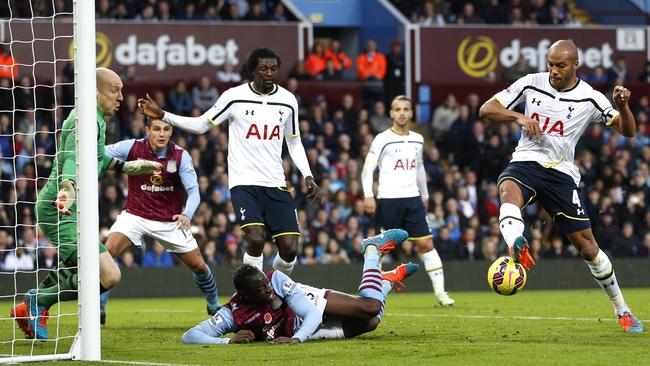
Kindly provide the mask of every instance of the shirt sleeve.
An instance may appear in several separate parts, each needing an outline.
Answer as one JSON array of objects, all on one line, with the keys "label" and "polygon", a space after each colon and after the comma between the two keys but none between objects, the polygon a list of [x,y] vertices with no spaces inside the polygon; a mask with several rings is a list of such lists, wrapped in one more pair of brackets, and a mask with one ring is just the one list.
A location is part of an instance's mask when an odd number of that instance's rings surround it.
[{"label": "shirt sleeve", "polygon": [[419,191],[422,199],[425,200],[429,198],[429,194],[427,185],[427,181],[426,172],[424,167],[422,147],[419,152],[418,161],[418,166],[416,178]]},{"label": "shirt sleeve", "polygon": [[181,342],[185,344],[227,344],[231,338],[221,337],[225,334],[238,331],[237,330],[230,308],[222,307],[214,316],[200,323],[196,326],[187,331],[182,335]]},{"label": "shirt sleeve", "polygon": [[295,96],[291,95],[290,110],[291,114],[285,125],[284,132],[287,139],[291,138],[295,138],[299,139],[300,138],[298,109],[298,105]]},{"label": "shirt sleeve", "polygon": [[364,197],[369,198],[374,196],[373,190],[374,172],[378,164],[379,156],[381,152],[382,144],[376,136],[371,144],[362,169],[361,182],[362,180],[362,188],[364,193]]},{"label": "shirt sleeve", "polygon": [[105,154],[122,161],[127,161],[129,153],[132,147],[135,142],[135,139],[129,139],[131,140],[126,140],[118,142],[114,144],[108,145],[105,148]]},{"label": "shirt sleeve", "polygon": [[197,175],[194,168],[191,157],[187,151],[183,151],[179,172],[181,180],[187,194],[187,197],[183,214],[191,219],[199,204],[200,200],[200,195],[198,185]]},{"label": "shirt sleeve", "polygon": [[519,79],[512,84],[507,88],[499,92],[495,95],[495,99],[504,107],[511,110],[517,105],[524,100],[525,96],[526,87],[532,85],[532,76],[529,74]]},{"label": "shirt sleeve", "polygon": [[594,113],[592,117],[592,122],[603,123],[608,127],[621,115],[616,109],[614,109],[610,101],[601,92],[594,90],[593,98],[594,102]]},{"label": "shirt sleeve", "polygon": [[222,94],[211,108],[206,111],[203,115],[209,120],[212,125],[217,126],[226,121],[230,118],[230,108],[233,104],[232,95],[233,94],[232,89],[229,89]]},{"label": "shirt sleeve", "polygon": [[280,297],[284,298],[291,309],[302,321],[299,328],[296,331],[293,337],[298,339],[302,342],[306,341],[317,329],[322,321],[322,315],[313,302],[308,299],[304,293],[300,290],[295,282],[285,274],[276,270],[273,274],[271,281],[273,287],[275,291]]}]

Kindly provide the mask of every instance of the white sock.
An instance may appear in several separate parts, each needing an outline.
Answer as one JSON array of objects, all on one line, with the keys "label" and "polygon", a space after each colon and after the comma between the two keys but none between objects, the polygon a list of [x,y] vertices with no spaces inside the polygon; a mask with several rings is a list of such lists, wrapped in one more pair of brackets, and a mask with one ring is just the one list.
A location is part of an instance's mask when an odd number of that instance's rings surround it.
[{"label": "white sock", "polygon": [[250,255],[246,252],[243,257],[243,263],[252,265],[256,267],[261,271],[263,271],[263,255],[257,256],[258,257],[252,256]]},{"label": "white sock", "polygon": [[439,255],[436,249],[434,249],[421,255],[421,258],[424,263],[424,267],[431,281],[433,286],[434,292],[437,295],[441,294],[445,292],[443,266]]},{"label": "white sock", "polygon": [[273,264],[273,268],[274,270],[278,270],[288,275],[292,273],[296,262],[298,258],[294,258],[292,262],[287,262],[281,258],[282,257],[278,254],[277,254],[274,259]]},{"label": "white sock", "polygon": [[604,251],[600,250],[599,251],[596,257],[593,261],[585,261],[589,267],[593,277],[607,295],[612,303],[616,314],[621,315],[629,309],[625,303],[622,293],[619,286],[610,260]]},{"label": "white sock", "polygon": [[516,238],[522,236],[524,231],[525,226],[521,214],[520,208],[513,204],[505,203],[500,206],[500,213],[499,220],[501,233],[508,246],[512,248]]}]

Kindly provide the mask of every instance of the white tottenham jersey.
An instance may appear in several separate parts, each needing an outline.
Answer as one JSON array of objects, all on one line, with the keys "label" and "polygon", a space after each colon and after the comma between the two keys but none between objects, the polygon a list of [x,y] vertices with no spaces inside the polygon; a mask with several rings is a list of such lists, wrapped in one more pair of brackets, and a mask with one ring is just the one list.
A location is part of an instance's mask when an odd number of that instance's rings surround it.
[{"label": "white tottenham jersey", "polygon": [[387,129],[376,136],[371,145],[366,160],[366,164],[370,162],[377,163],[379,170],[378,189],[377,198],[407,198],[421,196],[417,184],[417,173],[418,169],[423,163],[422,159],[423,153],[423,136],[410,130],[408,135],[399,135],[392,131],[392,129]]},{"label": "white tottenham jersey", "polygon": [[601,93],[595,90],[587,83],[579,79],[575,86],[564,91],[558,91],[550,85],[548,72],[525,75],[510,86],[494,96],[505,108],[512,109],[521,102],[525,102],[525,115],[539,122],[539,126],[542,132],[540,144],[528,138],[523,131],[511,161],[533,161],[537,162],[546,168],[553,168],[571,176],[578,186],[580,179],[580,173],[574,162],[575,147],[580,137],[591,122],[605,123],[608,127],[619,114],[612,106],[609,100]]},{"label": "white tottenham jersey", "polygon": [[261,94],[254,90],[250,84],[243,84],[227,90],[205,114],[215,126],[229,120],[228,164],[229,188],[240,185],[254,185],[268,187],[285,187],[286,183],[282,163],[282,149],[284,138],[299,138],[297,101],[294,95],[282,87],[275,85],[273,91],[268,94]]}]

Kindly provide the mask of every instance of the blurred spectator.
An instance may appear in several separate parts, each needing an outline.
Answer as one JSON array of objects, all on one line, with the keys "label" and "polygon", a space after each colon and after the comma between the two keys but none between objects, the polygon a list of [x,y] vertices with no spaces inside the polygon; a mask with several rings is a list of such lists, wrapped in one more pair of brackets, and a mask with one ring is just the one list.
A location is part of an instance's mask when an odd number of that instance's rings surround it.
[{"label": "blurred spectator", "polygon": [[386,74],[386,58],[382,53],[378,51],[375,41],[369,40],[364,52],[358,55],[356,60],[357,72],[360,80],[364,82],[362,92],[363,98],[367,105],[372,105],[376,100],[383,101],[383,80]]},{"label": "blurred spectator", "polygon": [[163,1],[158,1],[156,15],[159,20],[164,21],[169,21],[174,19],[173,15],[171,15],[169,3],[167,0],[161,0]]},{"label": "blurred spectator", "polygon": [[39,252],[38,259],[38,269],[56,269],[58,265],[58,256],[57,249],[51,245],[47,245],[47,246],[38,251]]},{"label": "blurred spectator", "polygon": [[285,10],[285,6],[281,3],[277,3],[274,8],[272,13],[270,19],[274,21],[284,22],[288,20]]},{"label": "blurred spectator", "polygon": [[0,44],[0,79],[4,78],[9,79],[18,79],[19,75],[19,67],[16,63],[12,55],[10,50],[6,48],[4,44]]},{"label": "blurred spectator", "polygon": [[173,266],[174,264],[172,256],[165,250],[161,243],[156,240],[154,240],[152,245],[150,249],[146,252],[143,258],[142,265],[144,267],[166,267]]},{"label": "blurred spectator", "polygon": [[632,257],[635,255],[635,251],[642,246],[642,242],[639,239],[634,232],[634,226],[632,222],[625,222],[620,233],[614,240],[611,248],[612,252],[615,257]]},{"label": "blurred spectator", "polygon": [[418,17],[417,22],[423,25],[434,26],[440,26],[445,25],[445,21],[442,15],[435,12],[434,4],[432,0],[424,1],[422,12]]},{"label": "blurred spectator", "polygon": [[244,20],[251,21],[258,21],[267,20],[266,16],[265,15],[262,10],[262,6],[260,2],[261,1],[259,1],[254,0],[250,2],[250,8],[247,14],[245,15]]},{"label": "blurred spectator", "polygon": [[405,92],[405,66],[406,68],[404,57],[401,48],[401,43],[396,40],[391,43],[391,47],[390,51],[386,57],[387,61],[387,69],[386,76],[384,80],[385,96],[385,105],[389,106],[392,100],[398,95],[403,95]]},{"label": "blurred spectator", "polygon": [[316,42],[313,47],[311,53],[305,62],[305,67],[307,71],[314,78],[319,79],[323,78],[319,75],[326,70],[327,64],[324,52],[324,47],[320,42]]},{"label": "blurred spectator", "polygon": [[373,134],[377,134],[384,131],[389,128],[392,124],[392,119],[386,115],[386,109],[383,101],[376,101],[373,106],[373,112],[370,118],[370,126]]},{"label": "blurred spectator", "polygon": [[294,78],[298,80],[309,80],[312,78],[310,73],[307,70],[305,66],[305,61],[301,60],[297,60],[292,68],[289,73],[289,77]]},{"label": "blurred spectator", "polygon": [[167,100],[169,107],[173,113],[184,115],[190,114],[193,107],[192,97],[188,91],[185,81],[181,80],[176,80],[173,91],[170,91],[168,95]]},{"label": "blurred spectator", "polygon": [[608,81],[617,85],[621,85],[624,83],[629,81],[630,79],[629,71],[628,71],[625,59],[622,55],[618,55],[615,59],[614,63],[608,71]]},{"label": "blurred spectator", "polygon": [[15,249],[15,251],[10,251],[6,254],[4,262],[3,269],[7,271],[26,271],[33,270],[35,264],[34,259],[30,253],[23,247],[19,245]]},{"label": "blurred spectator", "polygon": [[240,74],[235,71],[235,67],[228,61],[226,61],[223,66],[223,69],[216,71],[216,79],[218,82],[229,83],[240,83],[242,78]]},{"label": "blurred spectator", "polygon": [[475,13],[475,9],[473,4],[470,1],[464,4],[462,11],[457,20],[457,24],[479,24],[484,23],[483,19]]},{"label": "blurred spectator", "polygon": [[330,42],[330,46],[325,52],[325,58],[333,61],[333,65],[336,70],[342,72],[351,68],[352,64],[352,59],[345,53],[341,49],[341,43],[337,40],[333,40]]},{"label": "blurred spectator", "polygon": [[453,123],[459,116],[459,109],[456,98],[453,94],[448,94],[448,95],[444,103],[437,107],[434,111],[431,126],[432,137],[436,140],[440,139],[449,129]]},{"label": "blurred spectator", "polygon": [[640,74],[639,75],[637,80],[644,83],[650,83],[650,61],[646,61],[642,73]]},{"label": "blurred spectator", "polygon": [[506,24],[511,22],[508,16],[508,6],[505,1],[497,0],[486,0],[484,6],[481,13],[485,15],[485,22],[489,24]]},{"label": "blurred spectator", "polygon": [[595,84],[605,84],[609,82],[608,74],[607,70],[603,67],[601,66],[597,66],[588,77],[587,81],[590,83]]},{"label": "blurred spectator", "polygon": [[526,58],[520,55],[517,61],[514,65],[509,67],[504,70],[503,75],[503,81],[509,84],[514,82],[524,76],[537,71],[534,67],[531,66]]},{"label": "blurred spectator", "polygon": [[219,93],[215,87],[211,85],[210,80],[208,76],[203,76],[200,80],[198,85],[192,89],[192,95],[193,105],[201,110],[201,112],[204,112],[214,105],[219,97]]}]

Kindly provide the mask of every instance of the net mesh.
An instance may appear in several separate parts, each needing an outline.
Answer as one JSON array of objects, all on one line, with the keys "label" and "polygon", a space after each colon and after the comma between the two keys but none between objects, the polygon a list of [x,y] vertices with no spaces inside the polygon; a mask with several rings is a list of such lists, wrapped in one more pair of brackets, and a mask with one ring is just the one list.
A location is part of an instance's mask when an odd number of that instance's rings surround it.
[{"label": "net mesh", "polygon": [[[37,197],[47,182],[56,155],[64,152],[56,145],[63,120],[74,106],[74,76],[70,46],[73,41],[72,1],[50,0],[17,1],[7,0],[0,7],[0,362],[55,358],[69,352],[77,331],[77,302],[57,303],[49,309],[48,328],[50,338],[46,341],[27,339],[10,313],[22,304],[28,291],[35,288],[47,278],[57,284],[63,270],[76,270],[75,267],[59,268],[57,253],[59,248],[45,236],[39,225],[36,207]],[[60,246],[67,245],[56,238]]]}]

